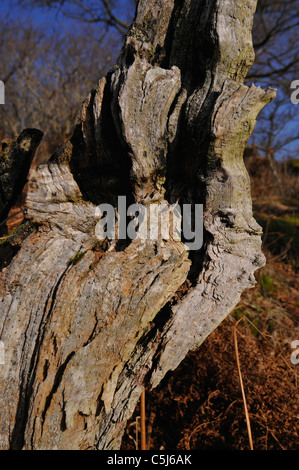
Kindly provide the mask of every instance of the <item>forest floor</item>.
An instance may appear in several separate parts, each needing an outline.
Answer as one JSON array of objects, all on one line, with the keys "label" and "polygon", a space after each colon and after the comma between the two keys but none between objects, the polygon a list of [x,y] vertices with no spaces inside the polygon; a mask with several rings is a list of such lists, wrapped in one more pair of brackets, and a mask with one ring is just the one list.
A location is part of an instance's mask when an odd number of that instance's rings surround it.
[{"label": "forest floor", "polygon": [[[239,377],[241,372],[252,434],[253,448],[257,450],[299,450],[299,399],[298,382],[299,365],[292,364],[291,355],[294,351],[290,345],[299,337],[299,201],[295,199],[272,196],[253,197],[255,216],[264,229],[263,245],[267,263],[256,275],[257,283],[254,289],[244,292],[238,305],[222,324],[214,331],[197,351],[191,352],[174,372],[168,374],[155,390],[146,392],[147,438],[148,448],[154,450],[238,450],[249,449],[249,441]],[[140,425],[138,405],[132,418],[128,423],[121,448],[128,450],[135,449],[140,445],[137,435]],[[22,222],[23,214],[19,212],[23,204],[23,200],[11,210],[7,224],[9,232]],[[236,329],[237,345],[233,338]],[[240,370],[237,365],[237,354],[240,362]]]}]

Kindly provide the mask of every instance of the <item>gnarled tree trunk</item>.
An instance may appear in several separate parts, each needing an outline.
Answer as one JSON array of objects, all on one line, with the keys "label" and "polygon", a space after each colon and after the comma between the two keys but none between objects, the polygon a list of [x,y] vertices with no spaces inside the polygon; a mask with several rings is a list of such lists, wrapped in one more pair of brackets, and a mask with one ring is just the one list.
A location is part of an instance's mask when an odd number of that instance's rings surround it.
[{"label": "gnarled tree trunk", "polygon": [[[261,230],[253,218],[249,179],[243,163],[243,151],[254,126],[257,114],[275,95],[274,91],[244,85],[243,81],[254,59],[250,33],[257,0],[140,0],[134,21],[128,33],[117,64],[107,76],[101,79],[84,104],[81,117],[71,140],[57,151],[48,163],[31,172],[27,201],[26,230],[20,234],[21,246],[0,273],[1,307],[1,339],[5,347],[5,364],[1,365],[0,424],[1,448],[6,449],[119,449],[126,421],[132,414],[145,382],[155,387],[168,371],[176,368],[190,349],[197,348],[235,306],[243,290],[254,285],[254,271],[265,263],[261,248]],[[201,250],[188,252],[184,243],[173,239],[156,241],[140,239],[102,243],[95,236],[96,206],[101,203],[117,204],[118,195],[126,195],[129,201],[148,205],[157,202],[204,205],[204,244]]]}]

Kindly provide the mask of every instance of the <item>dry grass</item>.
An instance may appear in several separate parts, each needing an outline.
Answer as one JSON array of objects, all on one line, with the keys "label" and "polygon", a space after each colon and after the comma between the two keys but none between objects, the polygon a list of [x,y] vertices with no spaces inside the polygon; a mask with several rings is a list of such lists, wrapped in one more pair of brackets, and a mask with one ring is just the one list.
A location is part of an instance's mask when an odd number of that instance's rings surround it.
[{"label": "dry grass", "polygon": [[[247,450],[252,446],[255,450],[299,450],[299,419],[298,366],[293,366],[290,360],[292,340],[299,339],[299,302],[298,283],[299,277],[288,264],[277,263],[269,253],[267,266],[259,272],[258,283],[254,289],[246,291],[234,312],[217,328],[197,351],[190,353],[175,372],[167,376],[156,390],[147,393],[147,423],[151,430],[148,445],[150,449],[174,449]],[[236,361],[236,346],[233,331],[238,332],[238,361]],[[123,442],[123,448],[130,449],[130,440],[127,433]],[[250,422],[252,444],[248,443],[248,422]],[[243,383],[243,398],[240,386],[240,369]],[[246,401],[247,427],[244,411],[244,394]]]}]

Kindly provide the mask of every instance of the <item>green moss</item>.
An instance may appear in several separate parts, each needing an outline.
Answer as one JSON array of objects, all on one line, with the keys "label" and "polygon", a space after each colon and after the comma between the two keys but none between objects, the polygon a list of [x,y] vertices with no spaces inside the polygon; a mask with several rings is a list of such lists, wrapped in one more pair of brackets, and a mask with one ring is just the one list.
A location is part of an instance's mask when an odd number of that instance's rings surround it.
[{"label": "green moss", "polygon": [[274,331],[275,327],[275,325],[270,321],[268,321],[267,326],[268,331],[270,334]]},{"label": "green moss", "polygon": [[250,319],[252,323],[251,325],[249,322],[249,327],[252,333],[255,337],[259,337],[260,335],[259,331],[257,331],[262,329],[262,324],[260,319],[258,318],[252,318],[254,319]]},{"label": "green moss", "polygon": [[151,43],[150,49],[150,53],[151,57],[153,57],[155,53],[155,46],[152,44]]},{"label": "green moss", "polygon": [[139,25],[136,23],[134,23],[131,27],[127,35],[135,38],[143,42],[150,42],[146,29],[146,28],[143,27],[143,25]]},{"label": "green moss", "polygon": [[299,171],[299,158],[295,159],[292,159],[288,161],[289,166],[290,166],[295,169],[298,169]]},{"label": "green moss", "polygon": [[76,205],[88,205],[88,202],[83,199],[82,196],[77,196],[77,197],[70,195],[66,195],[69,202]]},{"label": "green moss", "polygon": [[148,28],[151,22],[153,17],[152,13],[153,12],[149,9],[146,13],[143,19],[143,26],[144,28]]},{"label": "green moss", "polygon": [[16,255],[20,248],[23,240],[32,233],[36,226],[29,221],[25,221],[24,223],[12,230],[9,234],[5,236],[0,239],[0,270],[9,265],[15,255]]},{"label": "green moss", "polygon": [[242,317],[247,316],[247,312],[244,308],[240,307],[240,308],[235,309],[232,314],[233,318],[237,321],[241,319]]},{"label": "green moss", "polygon": [[274,293],[276,289],[275,285],[274,280],[269,274],[265,273],[266,274],[262,274],[260,278],[260,291],[261,293],[264,297],[273,294],[273,291]]},{"label": "green moss", "polygon": [[19,228],[20,227],[17,227],[15,228],[8,234],[0,238],[0,246],[6,244],[17,232]]},{"label": "green moss", "polygon": [[290,223],[291,224],[299,226],[299,215],[297,216],[291,216],[287,217],[284,219],[285,221]]},{"label": "green moss", "polygon": [[86,253],[87,252],[78,252],[70,261],[72,265],[75,265],[79,263],[83,258]]}]

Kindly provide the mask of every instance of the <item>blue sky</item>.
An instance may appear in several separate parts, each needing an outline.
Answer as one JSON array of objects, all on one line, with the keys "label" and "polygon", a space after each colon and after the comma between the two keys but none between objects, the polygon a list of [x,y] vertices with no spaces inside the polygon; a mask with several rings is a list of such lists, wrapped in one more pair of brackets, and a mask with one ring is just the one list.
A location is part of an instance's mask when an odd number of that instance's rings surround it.
[{"label": "blue sky", "polygon": [[30,9],[21,7],[16,5],[14,1],[4,0],[0,0],[1,16],[3,15],[9,14],[13,17],[21,17],[25,22],[28,17],[35,22],[40,24],[40,23],[44,24],[51,22],[62,21],[62,15],[55,12],[46,11],[40,8],[34,8]]}]

